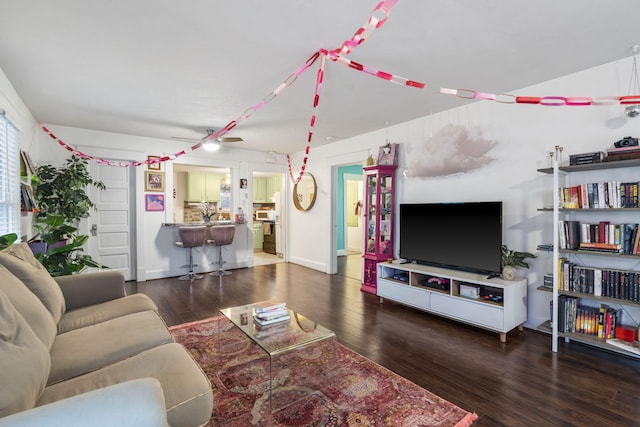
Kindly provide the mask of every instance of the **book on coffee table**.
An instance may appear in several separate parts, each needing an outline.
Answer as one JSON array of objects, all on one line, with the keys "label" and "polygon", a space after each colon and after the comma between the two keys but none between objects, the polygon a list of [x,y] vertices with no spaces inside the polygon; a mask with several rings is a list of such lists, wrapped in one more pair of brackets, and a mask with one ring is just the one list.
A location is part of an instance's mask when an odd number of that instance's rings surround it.
[{"label": "book on coffee table", "polygon": [[253,305],[256,313],[263,313],[286,308],[286,303],[275,299],[270,300],[256,303]]},{"label": "book on coffee table", "polygon": [[259,325],[261,326],[265,326],[282,322],[290,320],[290,315],[287,313],[288,314],[284,315],[274,318],[267,320],[262,319],[256,316],[254,316],[254,322]]},{"label": "book on coffee table", "polygon": [[256,313],[255,316],[256,317],[262,320],[271,320],[277,318],[282,317],[289,314],[287,309],[285,308],[282,308],[278,309],[269,311]]}]

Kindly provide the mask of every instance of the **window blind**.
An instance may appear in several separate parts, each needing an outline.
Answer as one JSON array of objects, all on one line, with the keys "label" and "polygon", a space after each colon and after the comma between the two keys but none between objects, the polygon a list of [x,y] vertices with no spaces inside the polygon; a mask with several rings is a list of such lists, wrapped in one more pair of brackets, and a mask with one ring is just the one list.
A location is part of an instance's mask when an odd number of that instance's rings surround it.
[{"label": "window blind", "polygon": [[7,119],[5,115],[0,114],[0,235],[11,233],[16,233],[20,237],[20,192],[18,130]]}]

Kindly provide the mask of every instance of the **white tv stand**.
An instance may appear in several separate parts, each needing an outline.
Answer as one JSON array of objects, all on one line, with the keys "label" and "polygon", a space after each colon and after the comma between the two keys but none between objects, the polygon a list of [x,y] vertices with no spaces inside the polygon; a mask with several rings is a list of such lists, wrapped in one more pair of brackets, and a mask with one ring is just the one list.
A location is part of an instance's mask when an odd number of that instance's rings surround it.
[{"label": "white tv stand", "polygon": [[[487,278],[486,275],[409,263],[402,264],[382,262],[377,265],[377,294],[380,298],[380,304],[386,298],[418,309],[499,333],[501,342],[506,342],[506,333],[517,327],[521,332],[527,317],[527,279],[508,281],[498,278]],[[436,289],[438,283],[429,283],[429,278],[434,282],[438,280],[444,283],[443,289]]]}]

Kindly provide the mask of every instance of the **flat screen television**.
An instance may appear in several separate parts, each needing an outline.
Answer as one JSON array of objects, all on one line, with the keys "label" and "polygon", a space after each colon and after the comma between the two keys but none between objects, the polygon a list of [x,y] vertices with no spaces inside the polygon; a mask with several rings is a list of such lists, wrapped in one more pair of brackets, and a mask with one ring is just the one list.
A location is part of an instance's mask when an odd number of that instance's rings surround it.
[{"label": "flat screen television", "polygon": [[501,270],[502,218],[502,202],[467,202],[455,203],[399,204],[399,256],[410,262],[481,273],[491,276],[499,275]]}]

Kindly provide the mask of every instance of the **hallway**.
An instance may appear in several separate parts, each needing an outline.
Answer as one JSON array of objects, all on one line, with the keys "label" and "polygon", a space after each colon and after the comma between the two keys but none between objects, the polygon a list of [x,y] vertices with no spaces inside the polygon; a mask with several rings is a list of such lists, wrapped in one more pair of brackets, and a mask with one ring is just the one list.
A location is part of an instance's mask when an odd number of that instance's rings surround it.
[{"label": "hallway", "polygon": [[351,252],[345,256],[337,256],[337,274],[356,280],[361,281],[362,277],[363,267],[363,261],[362,254],[358,252]]}]

